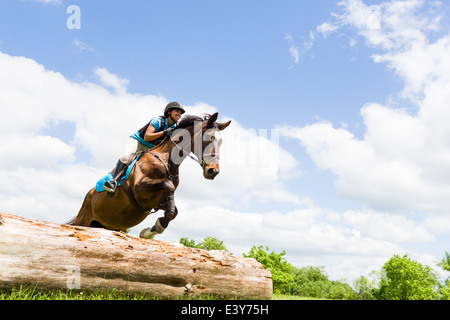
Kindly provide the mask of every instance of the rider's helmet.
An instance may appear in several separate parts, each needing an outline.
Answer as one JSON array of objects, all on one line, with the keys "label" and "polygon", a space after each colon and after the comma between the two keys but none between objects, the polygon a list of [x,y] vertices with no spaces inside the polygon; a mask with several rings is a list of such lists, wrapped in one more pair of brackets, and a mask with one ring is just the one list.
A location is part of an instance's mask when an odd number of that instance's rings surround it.
[{"label": "rider's helmet", "polygon": [[178,109],[182,111],[181,112],[183,115],[185,112],[184,108],[183,107],[180,103],[176,102],[170,102],[165,108],[164,113],[165,117],[167,117],[170,111],[174,109]]}]

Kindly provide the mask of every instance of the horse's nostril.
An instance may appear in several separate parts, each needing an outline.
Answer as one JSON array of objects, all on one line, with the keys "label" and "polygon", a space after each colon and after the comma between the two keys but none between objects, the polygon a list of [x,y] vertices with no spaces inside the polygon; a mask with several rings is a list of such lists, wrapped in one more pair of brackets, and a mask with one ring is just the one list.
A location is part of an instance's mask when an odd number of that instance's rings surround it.
[{"label": "horse's nostril", "polygon": [[207,174],[210,176],[214,175],[216,172],[217,171],[213,168],[211,168],[207,170]]}]

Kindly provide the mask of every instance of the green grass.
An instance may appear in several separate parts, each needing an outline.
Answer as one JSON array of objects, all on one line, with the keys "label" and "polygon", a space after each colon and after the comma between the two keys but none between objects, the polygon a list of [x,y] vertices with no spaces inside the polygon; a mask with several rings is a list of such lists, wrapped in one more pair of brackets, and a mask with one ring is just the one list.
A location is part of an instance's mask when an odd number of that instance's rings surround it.
[{"label": "green grass", "polygon": [[0,290],[0,300],[158,300],[158,296],[151,296],[145,293],[135,294],[120,292],[116,292],[115,290],[105,291],[99,291],[91,293],[86,293],[82,291],[74,291],[70,290],[64,291],[45,291],[39,290],[35,287],[19,286],[21,287]]},{"label": "green grass", "polygon": [[[100,291],[88,293],[79,290],[55,291],[48,291],[38,290],[36,286],[19,286],[21,287],[0,290],[0,300],[163,300],[162,298],[144,293],[135,294],[123,292],[118,292],[114,290],[106,291]],[[272,300],[324,300],[324,299],[278,294],[273,294]],[[177,299],[180,300],[208,300],[221,299],[210,296],[195,297],[189,296],[182,296]]]},{"label": "green grass", "polygon": [[[162,297],[158,297],[157,295],[150,295],[147,293],[135,293],[119,292],[114,290],[104,291],[100,290],[95,292],[84,292],[80,290],[46,290],[38,289],[37,286],[22,286],[6,289],[0,289],[0,300],[167,300]],[[184,295],[176,298],[175,300],[221,300],[224,298],[207,295],[197,296]],[[228,300],[239,300],[239,298],[227,299]]]},{"label": "green grass", "polygon": [[272,300],[330,300],[328,299],[316,298],[308,297],[304,297],[291,295],[277,294],[273,294],[272,296]]}]

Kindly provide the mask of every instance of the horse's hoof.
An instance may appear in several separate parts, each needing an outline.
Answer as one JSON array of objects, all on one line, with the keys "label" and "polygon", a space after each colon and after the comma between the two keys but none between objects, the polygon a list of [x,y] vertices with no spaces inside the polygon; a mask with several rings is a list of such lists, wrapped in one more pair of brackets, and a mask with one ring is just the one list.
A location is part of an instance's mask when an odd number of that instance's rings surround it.
[{"label": "horse's hoof", "polygon": [[140,238],[151,239],[153,239],[157,233],[156,231],[151,231],[151,228],[144,228],[140,233]]}]

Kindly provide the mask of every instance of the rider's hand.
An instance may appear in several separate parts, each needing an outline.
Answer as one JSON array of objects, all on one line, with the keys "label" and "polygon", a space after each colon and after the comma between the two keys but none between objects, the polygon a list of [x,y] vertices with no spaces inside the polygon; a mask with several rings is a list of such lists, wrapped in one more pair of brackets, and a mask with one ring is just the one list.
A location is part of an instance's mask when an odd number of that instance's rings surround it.
[{"label": "rider's hand", "polygon": [[169,128],[163,131],[164,135],[163,133],[163,137],[165,137],[172,134],[172,132],[176,129],[172,127],[170,128]]}]

